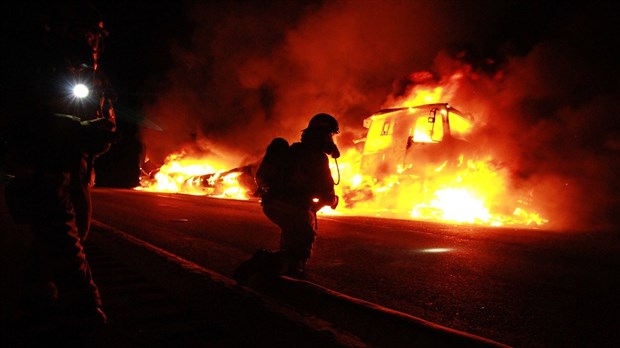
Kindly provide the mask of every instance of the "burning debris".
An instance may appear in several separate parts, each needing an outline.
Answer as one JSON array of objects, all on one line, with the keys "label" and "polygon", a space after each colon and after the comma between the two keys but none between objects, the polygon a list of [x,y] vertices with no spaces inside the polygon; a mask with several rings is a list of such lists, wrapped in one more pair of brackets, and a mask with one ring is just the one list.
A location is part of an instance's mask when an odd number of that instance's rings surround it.
[{"label": "burning debris", "polygon": [[205,195],[222,198],[239,199],[252,199],[256,188],[254,180],[254,170],[252,166],[239,167],[229,170],[216,170],[203,158],[184,158],[177,153],[169,157],[163,166],[149,171],[143,170],[140,179],[140,186],[135,189],[158,192],[180,193],[194,195]]}]

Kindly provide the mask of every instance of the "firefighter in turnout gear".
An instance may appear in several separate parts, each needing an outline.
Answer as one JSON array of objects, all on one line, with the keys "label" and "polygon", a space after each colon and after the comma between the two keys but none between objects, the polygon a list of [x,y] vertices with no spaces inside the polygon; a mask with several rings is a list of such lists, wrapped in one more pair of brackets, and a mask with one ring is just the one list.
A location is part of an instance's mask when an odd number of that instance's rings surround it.
[{"label": "firefighter in turnout gear", "polygon": [[13,122],[5,128],[9,154],[8,167],[9,181],[5,188],[6,201],[10,212],[17,223],[28,224],[32,231],[31,256],[25,281],[22,304],[25,321],[54,325],[75,324],[71,330],[81,326],[95,327],[105,324],[108,319],[102,310],[101,296],[92,275],[83,246],[89,232],[91,217],[90,189],[94,184],[94,160],[107,151],[116,138],[116,125],[113,106],[114,93],[99,66],[99,60],[107,33],[96,10],[91,5],[76,3],[65,9],[59,4],[52,2],[38,12],[53,15],[38,17],[37,29],[32,30],[32,46],[25,49],[24,58],[29,60],[32,68],[23,73],[23,82],[11,90],[11,102],[4,111]]},{"label": "firefighter in turnout gear", "polygon": [[282,138],[275,138],[269,146],[256,175],[258,189],[264,214],[281,229],[279,250],[273,251],[262,249],[256,252],[252,258],[242,263],[235,272],[234,277],[240,283],[246,282],[255,275],[270,277],[282,275],[299,276],[303,274],[307,262],[311,256],[316,236],[317,224],[316,212],[327,205],[334,210],[339,202],[334,190],[334,182],[329,165],[329,155],[336,159],[341,155],[332,137],[339,132],[338,122],[332,115],[322,113],[314,116],[310,121],[307,128],[302,131],[301,140],[290,145]]}]

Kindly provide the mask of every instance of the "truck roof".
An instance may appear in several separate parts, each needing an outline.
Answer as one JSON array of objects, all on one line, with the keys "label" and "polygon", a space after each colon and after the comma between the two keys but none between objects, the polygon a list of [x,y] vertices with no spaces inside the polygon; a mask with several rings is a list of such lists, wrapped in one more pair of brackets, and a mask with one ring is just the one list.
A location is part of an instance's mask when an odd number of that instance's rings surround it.
[{"label": "truck roof", "polygon": [[399,111],[413,108],[416,109],[424,109],[438,107],[449,109],[450,111],[459,115],[473,122],[473,117],[469,114],[464,113],[457,109],[451,106],[447,103],[434,103],[432,104],[424,104],[413,106],[395,108],[391,108],[381,109],[369,117],[371,117],[385,114]]}]

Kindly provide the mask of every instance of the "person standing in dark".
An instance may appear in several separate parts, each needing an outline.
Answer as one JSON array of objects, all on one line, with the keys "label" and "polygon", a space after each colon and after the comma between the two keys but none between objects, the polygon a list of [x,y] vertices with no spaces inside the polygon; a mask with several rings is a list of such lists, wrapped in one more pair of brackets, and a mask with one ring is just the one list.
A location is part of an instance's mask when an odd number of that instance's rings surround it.
[{"label": "person standing in dark", "polygon": [[108,34],[96,9],[89,4],[76,2],[67,7],[53,2],[46,8],[34,8],[32,28],[19,32],[22,46],[17,45],[12,53],[19,58],[12,62],[28,63],[20,72],[19,80],[6,90],[10,98],[6,98],[3,130],[6,134],[8,184],[5,188],[5,197],[9,211],[16,222],[30,225],[32,234],[31,259],[25,282],[22,306],[26,320],[62,325],[67,322],[80,326],[96,327],[107,323],[98,287],[93,279],[83,246],[89,232],[91,219],[91,204],[90,191],[95,179],[94,160],[107,151],[116,139],[116,125],[113,106],[114,92],[99,65],[104,41]]},{"label": "person standing in dark", "polygon": [[329,155],[336,159],[341,155],[332,137],[340,132],[337,120],[329,114],[321,113],[312,117],[307,128],[302,131],[301,140],[289,146],[287,141],[281,138],[274,139],[268,148],[266,154],[257,171],[256,180],[264,214],[281,229],[279,250],[273,251],[262,249],[255,253],[253,257],[240,265],[233,276],[239,283],[244,283],[256,274],[270,277],[281,275],[298,276],[303,275],[307,263],[312,254],[317,228],[317,220],[316,213],[325,206],[336,208],[338,200],[334,190],[334,182],[329,165]]}]

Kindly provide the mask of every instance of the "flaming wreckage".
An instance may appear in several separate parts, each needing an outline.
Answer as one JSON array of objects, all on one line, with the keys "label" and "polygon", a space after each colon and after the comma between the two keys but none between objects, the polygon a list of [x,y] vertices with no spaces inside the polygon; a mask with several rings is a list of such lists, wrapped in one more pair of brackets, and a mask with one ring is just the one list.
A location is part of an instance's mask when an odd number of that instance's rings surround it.
[{"label": "flaming wreckage", "polygon": [[[473,125],[473,118],[445,103],[439,103],[408,107],[385,109],[379,111],[364,120],[363,125],[367,130],[366,136],[355,141],[355,145],[361,153],[361,160],[355,160],[359,167],[358,172],[367,180],[374,182],[393,175],[403,176],[409,178],[420,178],[425,176],[429,165],[435,166],[444,163],[448,165],[456,164],[460,156],[471,149],[468,137]],[[236,198],[253,199],[252,193],[257,189],[253,177],[258,163],[226,171],[195,175],[168,170],[165,179],[158,175],[164,171],[164,166],[147,173],[143,171],[141,187],[166,191],[168,186],[173,186],[170,191]],[[343,193],[346,205],[353,206],[358,199],[368,200],[370,193],[366,190],[349,188]],[[230,186],[239,186],[231,192]],[[336,170],[340,173],[336,163]]]},{"label": "flaming wreckage", "polygon": [[439,164],[446,161],[453,165],[463,153],[472,151],[468,137],[473,125],[473,118],[446,104],[429,104],[419,106],[388,109],[382,110],[364,120],[364,127],[368,129],[366,137],[360,141],[364,143],[360,165],[360,174],[375,177],[384,177],[395,173],[404,174],[424,175],[423,170],[428,164]]},{"label": "flaming wreckage", "polygon": [[[377,215],[388,217],[475,223],[494,226],[511,225],[541,225],[549,221],[532,211],[533,193],[526,187],[517,187],[511,183],[511,176],[507,168],[476,145],[472,138],[474,126],[473,117],[452,107],[445,102],[407,107],[402,107],[380,110],[363,121],[365,136],[356,140],[349,146],[340,143],[342,156],[330,164],[337,185],[336,194],[341,198],[338,213],[348,214]],[[179,155],[172,155],[163,166],[143,177],[139,189],[162,192],[175,192],[245,200],[259,199],[252,194],[257,190],[254,178],[258,164],[236,168],[228,171],[194,170],[200,163],[204,167],[206,160],[197,158],[187,162]]]}]

